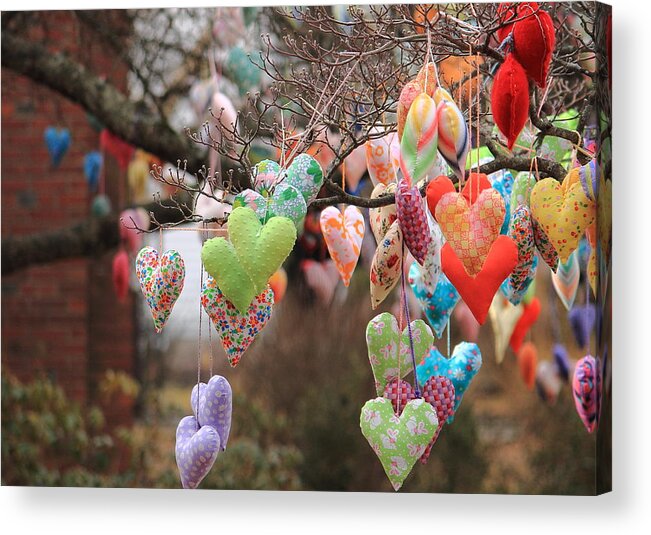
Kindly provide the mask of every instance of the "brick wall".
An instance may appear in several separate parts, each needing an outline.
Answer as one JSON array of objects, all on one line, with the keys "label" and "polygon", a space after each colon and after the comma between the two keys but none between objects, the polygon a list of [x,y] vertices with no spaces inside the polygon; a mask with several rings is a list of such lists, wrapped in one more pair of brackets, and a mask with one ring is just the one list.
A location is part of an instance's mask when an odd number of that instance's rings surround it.
[{"label": "brick wall", "polygon": [[[96,259],[73,259],[30,268],[2,278],[2,367],[26,381],[42,372],[56,379],[71,397],[82,402],[98,402],[96,384],[107,369],[133,371],[135,348],[134,303],[131,295],[123,305],[114,296],[111,279],[112,253]],[[88,190],[83,172],[83,157],[90,151],[99,149],[99,133],[92,128],[83,109],[53,92],[7,69],[2,69],[2,148],[1,153],[2,237],[23,235],[66,227],[90,216],[91,195]],[[93,34],[79,24],[69,12],[50,12],[41,17],[45,24],[31,29],[29,38],[40,39],[46,37],[52,48],[65,52],[122,89],[126,90],[126,68]],[[43,136],[47,126],[66,127],[72,132],[72,142],[58,169],[51,167]],[[106,156],[106,190],[115,210],[126,187],[126,175]],[[111,424],[124,424],[132,421],[131,411],[109,411],[108,418]]]}]

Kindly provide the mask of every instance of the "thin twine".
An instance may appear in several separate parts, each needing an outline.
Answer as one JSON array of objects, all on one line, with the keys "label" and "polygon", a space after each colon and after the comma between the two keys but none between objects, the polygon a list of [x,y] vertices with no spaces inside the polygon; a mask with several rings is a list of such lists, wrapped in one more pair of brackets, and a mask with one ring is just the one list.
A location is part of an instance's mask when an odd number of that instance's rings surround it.
[{"label": "thin twine", "polygon": [[[197,391],[196,414],[197,430],[200,427],[199,422],[200,395],[201,375],[201,362],[202,340],[202,326],[203,310],[201,300],[199,300],[199,328],[198,345],[197,368]],[[200,259],[200,295],[203,289],[204,273],[202,261]]]},{"label": "thin twine", "polygon": [[[415,391],[416,399],[421,397],[420,387],[418,382],[413,337],[411,326],[409,310],[406,294],[406,286],[405,282],[404,269],[401,269],[401,292],[403,296],[404,308],[408,331],[411,358],[413,367]],[[403,260],[405,256],[404,251],[405,246],[403,242],[402,250],[403,248]]]},{"label": "thin twine", "polygon": [[[480,141],[480,106],[479,91],[477,91],[477,104],[476,117],[477,121],[476,134],[477,145],[479,146]],[[476,61],[476,79],[479,80],[480,74],[480,68],[479,63],[480,62]],[[479,172],[480,166],[479,151],[478,147],[477,156],[477,172]],[[470,85],[472,85],[472,74],[470,80]],[[471,47],[471,53],[472,51],[472,45]]]},{"label": "thin twine", "polygon": [[450,318],[448,318],[446,332],[447,330],[447,357],[449,360],[450,356],[450,349],[451,345],[450,340],[450,324],[451,326]]},{"label": "thin twine", "polygon": [[402,381],[401,370],[402,355],[401,351],[402,345],[402,333],[404,329],[404,306],[403,301],[405,297],[404,293],[401,290],[399,298],[400,303],[399,308],[398,331],[399,329],[398,356],[398,362],[397,387],[397,399],[396,410],[397,414],[400,414],[401,388]]},{"label": "thin twine", "polygon": [[162,226],[159,226],[159,254],[162,254],[163,252],[163,230]]}]

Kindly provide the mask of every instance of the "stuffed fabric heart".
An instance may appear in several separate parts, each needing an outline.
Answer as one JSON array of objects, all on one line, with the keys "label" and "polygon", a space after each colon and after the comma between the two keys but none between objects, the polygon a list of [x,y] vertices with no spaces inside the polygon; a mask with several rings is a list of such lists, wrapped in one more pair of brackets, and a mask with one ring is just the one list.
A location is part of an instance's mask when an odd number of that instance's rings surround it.
[{"label": "stuffed fabric heart", "polygon": [[136,260],[136,273],[143,294],[151,312],[156,332],[160,333],[171,313],[173,307],[183,288],[185,276],[185,268],[183,259],[177,251],[171,250],[165,252],[160,258],[156,249],[146,246],[138,254]]},{"label": "stuffed fabric heart", "polygon": [[320,220],[322,233],[330,254],[340,274],[344,285],[348,287],[361,252],[361,245],[364,237],[365,227],[364,217],[359,209],[354,206],[348,206],[342,214],[337,207],[331,206],[325,208],[321,213]]},{"label": "stuffed fabric heart", "polygon": [[578,251],[573,251],[565,263],[559,261],[556,273],[552,273],[552,282],[555,290],[558,296],[567,310],[571,309],[577,294],[580,277],[580,270],[578,256]]},{"label": "stuffed fabric heart", "polygon": [[592,355],[587,355],[578,361],[574,370],[572,386],[576,410],[588,432],[592,433],[598,425],[599,420],[602,390],[602,382],[601,373],[596,359]]},{"label": "stuffed fabric heart", "polygon": [[135,151],[135,147],[120,138],[105,128],[100,134],[100,147],[115,158],[120,168],[125,172]]},{"label": "stuffed fabric heart", "polygon": [[245,312],[241,312],[229,301],[224,296],[213,277],[207,276],[204,282],[201,294],[201,304],[211,320],[220,337],[230,365],[236,367],[242,356],[251,344],[257,335],[265,326],[271,315],[274,302],[274,291],[268,286],[263,292],[255,296]]},{"label": "stuffed fabric heart", "polygon": [[526,72],[512,54],[507,54],[505,60],[499,68],[495,76],[491,93],[491,108],[495,124],[507,139],[507,146],[511,151],[528,118],[529,108],[529,85]]},{"label": "stuffed fabric heart", "polygon": [[502,234],[507,234],[509,229],[511,214],[511,198],[514,179],[512,173],[508,169],[491,174],[488,178],[492,187],[502,196],[505,206],[505,217],[500,232]]},{"label": "stuffed fabric heart", "polygon": [[512,304],[516,305],[520,303],[525,293],[535,276],[537,264],[536,252],[530,214],[527,206],[520,206],[514,213],[509,226],[508,236],[515,242],[518,249],[518,261],[516,266],[503,285],[506,285],[505,294]]},{"label": "stuffed fabric heart", "polygon": [[532,218],[532,226],[535,244],[540,255],[553,272],[556,272],[559,262],[558,254],[555,248],[537,221]]},{"label": "stuffed fabric heart", "polygon": [[397,219],[391,226],[387,233],[378,245],[372,261],[370,276],[370,292],[372,309],[375,309],[388,295],[395,286],[400,278],[402,268],[403,244],[403,236]]},{"label": "stuffed fabric heart", "polygon": [[585,232],[587,227],[595,220],[595,203],[588,199],[580,183],[575,183],[564,192],[561,184],[553,178],[548,178],[537,182],[531,193],[531,214],[538,222],[558,253],[560,260],[565,263],[573,251],[577,249],[579,241]]},{"label": "stuffed fabric heart", "polygon": [[590,341],[591,334],[594,329],[596,321],[596,308],[594,304],[587,304],[583,306],[574,306],[569,312],[568,317],[578,347],[584,349],[588,348]]},{"label": "stuffed fabric heart", "polygon": [[220,437],[217,431],[211,426],[199,427],[194,416],[186,416],[180,422],[177,428],[175,454],[183,488],[188,489],[195,489],[208,473],[212,467],[218,455],[220,448]]},{"label": "stuffed fabric heart", "polygon": [[[207,384],[202,382],[194,386],[191,395],[191,403],[193,411],[201,427],[208,426],[213,428],[218,432],[220,439],[220,450],[225,451],[228,441],[230,433],[232,416],[232,389],[227,379],[219,375],[214,375]],[[199,391],[201,394],[198,400],[197,397]]]},{"label": "stuffed fabric heart", "polygon": [[284,297],[287,289],[288,282],[288,278],[287,273],[281,266],[270,278],[268,282],[270,287],[272,291],[274,303],[280,303]]},{"label": "stuffed fabric heart", "polygon": [[441,337],[448,323],[451,313],[459,301],[460,297],[458,292],[443,273],[440,275],[434,292],[430,293],[423,282],[422,269],[415,261],[411,266],[409,272],[408,281],[425,314],[428,321],[434,330],[437,338]]},{"label": "stuffed fabric heart", "polygon": [[439,87],[434,92],[434,100],[437,106],[438,136],[438,150],[460,180],[464,178],[467,157],[470,145],[468,128],[462,113],[448,92]]},{"label": "stuffed fabric heart", "polygon": [[386,386],[383,393],[383,397],[390,400],[395,414],[400,416],[408,402],[415,398],[415,393],[410,383],[401,379],[392,379]]},{"label": "stuffed fabric heart", "polygon": [[417,375],[419,383],[424,385],[430,377],[437,376],[447,377],[453,384],[455,391],[454,413],[449,415],[446,421],[451,424],[454,419],[454,415],[458,410],[464,394],[473,378],[479,370],[482,364],[481,352],[476,344],[466,342],[462,342],[456,345],[450,358],[446,358],[433,346],[430,353],[417,367]]},{"label": "stuffed fabric heart", "polygon": [[507,2],[498,4],[497,13],[501,27],[497,29],[496,33],[497,37],[500,42],[504,41],[512,31],[515,22],[518,18],[518,14],[525,6],[529,6],[534,10],[539,10],[539,5],[535,2],[526,2],[518,3]]},{"label": "stuffed fabric heart", "polygon": [[400,165],[404,179],[409,184],[415,184],[427,175],[430,169],[437,161],[438,130],[437,107],[433,99],[425,93],[421,93],[414,100],[409,110],[401,139],[400,152]]},{"label": "stuffed fabric heart", "polygon": [[252,171],[252,182],[256,191],[266,197],[270,195],[274,187],[282,178],[282,171],[280,165],[273,160],[265,159],[255,165]]},{"label": "stuffed fabric heart", "polygon": [[432,217],[427,215],[430,234],[430,239],[421,271],[422,277],[422,281],[426,289],[430,293],[434,293],[441,273],[441,251],[444,240],[442,233],[438,224],[434,221]]},{"label": "stuffed fabric heart", "polygon": [[518,354],[524,340],[526,334],[537,320],[540,314],[541,309],[541,305],[538,298],[534,298],[530,303],[522,305],[524,306],[523,312],[514,328],[509,341],[509,344],[514,353]]},{"label": "stuffed fabric heart", "polygon": [[523,312],[524,308],[522,304],[514,305],[500,296],[496,295],[489,311],[490,318],[493,332],[495,347],[495,355],[498,365],[503,361],[508,344],[514,329]]},{"label": "stuffed fabric heart", "polygon": [[100,152],[96,151],[88,152],[84,157],[84,161],[83,166],[84,172],[90,192],[96,192],[99,185],[100,176],[103,163],[103,158]]},{"label": "stuffed fabric heart", "polygon": [[535,384],[537,364],[538,362],[538,355],[537,350],[534,344],[530,342],[525,342],[517,353],[517,360],[520,374],[525,384],[529,390],[533,390]]},{"label": "stuffed fabric heart", "polygon": [[297,189],[303,195],[306,205],[310,205],[317,197],[323,184],[323,171],[318,161],[309,154],[303,153],[295,157],[287,170],[286,176],[284,183]]},{"label": "stuffed fabric heart", "polygon": [[123,248],[113,257],[112,266],[112,280],[115,292],[120,302],[124,302],[128,294],[129,286],[129,258],[127,253]]},{"label": "stuffed fabric heart", "polygon": [[445,194],[438,203],[436,207],[436,218],[447,241],[447,246],[451,247],[463,265],[468,275],[475,276],[480,272],[486,260],[492,246],[499,234],[505,214],[504,201],[498,192],[491,188],[485,190],[480,193],[475,203],[470,206],[463,196],[455,193]]},{"label": "stuffed fabric heart", "polygon": [[471,172],[468,176],[463,188],[461,191],[461,195],[466,199],[468,205],[472,205],[478,200],[480,195],[483,191],[492,187],[489,179],[486,174],[482,173]]},{"label": "stuffed fabric heart", "polygon": [[443,196],[447,193],[452,193],[456,192],[455,186],[447,176],[442,175],[437,177],[429,182],[426,190],[427,206],[432,217],[436,218],[436,207]]},{"label": "stuffed fabric heart", "polygon": [[404,179],[399,182],[396,193],[395,200],[398,221],[402,230],[403,237],[405,244],[416,260],[422,265],[424,261],[431,239],[426,213],[423,204],[423,200],[417,186],[410,186]]},{"label": "stuffed fabric heart", "polygon": [[438,376],[434,376],[429,378],[427,382],[422,385],[423,390],[422,395],[424,400],[434,407],[436,411],[439,424],[435,434],[420,459],[421,463],[426,464],[432,448],[436,442],[445,423],[449,418],[454,416],[455,392],[454,386],[448,377]]},{"label": "stuffed fabric heart", "polygon": [[275,186],[273,193],[268,198],[255,191],[250,189],[246,189],[236,195],[233,201],[233,208],[246,207],[253,209],[262,223],[268,222],[272,217],[286,217],[292,220],[295,224],[299,225],[303,220],[307,211],[307,205],[302,195],[298,189],[290,185],[283,182]]},{"label": "stuffed fabric heart", "polygon": [[366,155],[366,160],[369,176],[374,186],[381,184],[387,185],[397,181],[396,173],[399,168],[400,162],[400,145],[397,133],[393,132],[385,135],[379,138],[370,139],[365,143]]},{"label": "stuffed fabric heart", "polygon": [[67,151],[71,142],[70,130],[63,128],[47,127],[44,133],[44,138],[53,168],[58,167]]},{"label": "stuffed fabric heart", "polygon": [[314,293],[318,301],[323,305],[329,305],[332,301],[337,284],[340,279],[340,275],[333,261],[329,259],[323,262],[318,262],[310,259],[306,259],[301,262],[300,266],[308,285]]},{"label": "stuffed fabric heart", "polygon": [[513,38],[513,54],[529,75],[539,87],[544,88],[545,86],[555,44],[555,32],[553,22],[549,14],[542,10],[525,5],[518,7],[518,20],[514,23],[512,32]]},{"label": "stuffed fabric heart", "polygon": [[385,471],[394,489],[398,490],[401,486],[416,462],[422,455],[437,430],[438,422],[435,409],[423,399],[411,400],[406,406],[400,417],[395,415],[390,401],[380,397],[366,402],[361,411],[360,418],[360,426],[362,433],[380,460]]},{"label": "stuffed fabric heart", "polygon": [[[378,208],[373,208],[369,209],[369,215],[370,225],[378,245],[387,233],[391,225],[397,218],[396,204],[392,203],[388,205]],[[371,194],[371,199],[378,198],[386,194],[395,194],[396,186],[394,183],[387,185],[379,182],[374,188]]]},{"label": "stuffed fabric heart", "polygon": [[[397,319],[392,314],[385,312],[372,319],[367,326],[366,337],[369,359],[374,375],[377,394],[381,397],[387,383],[392,379],[405,377],[413,368],[409,337],[409,332],[407,327],[400,333]],[[428,355],[434,340],[431,330],[423,320],[416,320],[411,323],[415,360],[419,362]]]},{"label": "stuffed fabric heart", "polygon": [[535,377],[535,384],[536,390],[542,400],[552,406],[555,405],[562,386],[562,382],[555,364],[549,361],[543,361],[538,364]]},{"label": "stuffed fabric heart", "polygon": [[518,261],[518,248],[508,236],[500,235],[495,241],[490,250],[484,266],[477,276],[473,278],[468,275],[465,268],[448,243],[443,246],[441,255],[442,269],[468,306],[477,320],[481,325],[485,322],[488,311],[494,296],[503,282],[513,270]]},{"label": "stuffed fabric heart", "polygon": [[513,304],[518,304],[524,302],[530,302],[531,298],[535,295],[535,280],[538,263],[538,257],[534,255],[532,267],[527,276],[520,289],[516,290],[510,281],[510,277],[505,280],[500,287],[500,290],[505,297]]},{"label": "stuffed fabric heart", "polygon": [[570,361],[569,356],[565,347],[561,344],[556,343],[553,349],[554,362],[558,370],[560,376],[565,382],[569,381],[571,365]]}]

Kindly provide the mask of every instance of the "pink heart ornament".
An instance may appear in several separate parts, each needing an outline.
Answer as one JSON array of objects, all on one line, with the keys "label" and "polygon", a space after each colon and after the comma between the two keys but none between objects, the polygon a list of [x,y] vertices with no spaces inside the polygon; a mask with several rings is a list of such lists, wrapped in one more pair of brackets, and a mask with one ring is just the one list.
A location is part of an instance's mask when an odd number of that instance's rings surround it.
[{"label": "pink heart ornament", "polygon": [[343,213],[336,207],[331,206],[324,209],[321,214],[320,220],[322,232],[330,254],[340,274],[345,286],[349,286],[351,278],[358,261],[361,251],[361,246],[365,230],[364,218],[360,210],[354,206],[348,206]]}]

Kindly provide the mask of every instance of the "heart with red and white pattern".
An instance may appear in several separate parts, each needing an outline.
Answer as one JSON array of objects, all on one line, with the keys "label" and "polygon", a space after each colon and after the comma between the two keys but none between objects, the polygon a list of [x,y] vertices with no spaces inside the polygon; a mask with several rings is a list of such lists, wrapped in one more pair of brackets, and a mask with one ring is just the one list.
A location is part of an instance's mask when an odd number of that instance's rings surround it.
[{"label": "heart with red and white pattern", "polygon": [[426,464],[432,448],[437,440],[442,428],[449,417],[454,415],[455,401],[455,389],[451,380],[443,376],[432,376],[422,386],[423,390],[422,397],[435,408],[439,424],[436,432],[420,459],[421,463]]},{"label": "heart with red and white pattern", "polygon": [[401,379],[392,379],[386,386],[383,395],[383,397],[390,400],[392,404],[394,412],[399,416],[401,415],[404,408],[408,402],[415,398],[415,393],[413,388],[409,382]]}]

